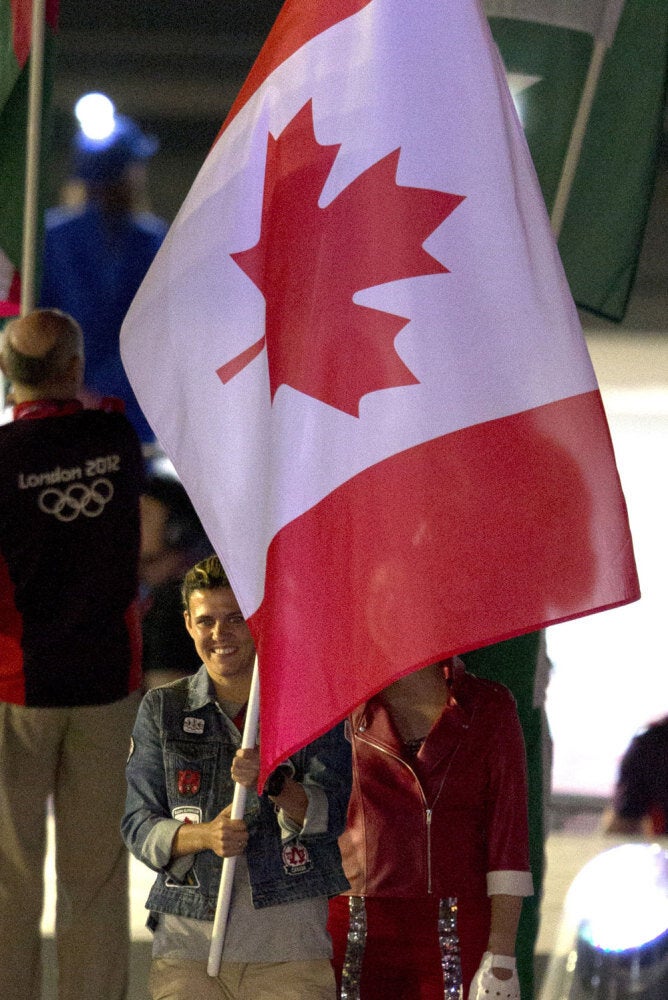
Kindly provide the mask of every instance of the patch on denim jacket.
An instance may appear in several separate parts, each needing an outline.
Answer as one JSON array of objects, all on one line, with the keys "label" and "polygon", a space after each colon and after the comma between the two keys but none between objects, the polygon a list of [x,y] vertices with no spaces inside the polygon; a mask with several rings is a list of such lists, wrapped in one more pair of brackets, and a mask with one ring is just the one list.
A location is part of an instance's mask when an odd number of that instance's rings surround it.
[{"label": "patch on denim jacket", "polygon": [[174,888],[178,889],[189,888],[200,888],[200,882],[195,871],[191,868],[185,876],[182,882],[178,881],[171,876],[167,876],[164,883],[166,888]]},{"label": "patch on denim jacket", "polygon": [[195,823],[200,823],[202,819],[202,809],[198,807],[184,806],[177,806],[172,811],[172,817],[177,820],[190,824]]},{"label": "patch on denim jacket", "polygon": [[284,870],[287,875],[300,875],[312,868],[312,864],[307,847],[299,841],[292,841],[283,847],[282,852],[282,858]]},{"label": "patch on denim jacket", "polygon": [[205,724],[205,720],[200,718],[192,717],[185,717],[183,724],[183,731],[192,734],[201,734],[204,732]]},{"label": "patch on denim jacket", "polygon": [[201,784],[201,772],[191,769],[183,769],[177,771],[177,785],[179,794],[185,796],[195,795],[199,792]]}]

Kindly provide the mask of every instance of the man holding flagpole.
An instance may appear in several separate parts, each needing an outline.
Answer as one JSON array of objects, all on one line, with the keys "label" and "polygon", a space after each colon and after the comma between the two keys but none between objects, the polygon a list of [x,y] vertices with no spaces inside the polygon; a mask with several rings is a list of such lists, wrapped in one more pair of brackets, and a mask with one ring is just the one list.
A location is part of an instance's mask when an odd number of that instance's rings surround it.
[{"label": "man holding flagpole", "polygon": [[[186,574],[183,586],[185,624],[204,663],[197,674],[146,694],[135,725],[127,768],[128,794],[122,829],[126,843],[135,856],[159,874],[147,901],[154,938],[150,988],[154,1000],[188,1000],[192,996],[249,1000],[333,1000],[335,991],[330,942],[326,929],[328,898],[347,888],[337,841],[344,826],[350,786],[350,747],[340,726],[297,752],[269,782],[263,795],[258,791],[259,754],[256,749],[239,749],[255,659],[255,645],[218,557],[212,555]],[[206,973],[222,858],[236,858],[231,902],[219,974],[213,978]],[[244,819],[229,818],[234,781],[249,789]]]},{"label": "man holding flagpole", "polygon": [[123,323],[122,358],[138,399],[223,561],[258,651],[262,697],[260,782],[293,751],[329,730],[355,707],[408,673],[458,654],[638,599],[639,590],[628,519],[600,394],[524,137],[480,0],[287,0]]}]

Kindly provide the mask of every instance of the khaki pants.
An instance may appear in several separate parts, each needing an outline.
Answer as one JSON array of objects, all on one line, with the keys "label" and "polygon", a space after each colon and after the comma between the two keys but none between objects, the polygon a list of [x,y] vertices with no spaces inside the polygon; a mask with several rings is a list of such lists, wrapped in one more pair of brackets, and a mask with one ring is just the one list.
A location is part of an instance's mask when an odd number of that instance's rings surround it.
[{"label": "khaki pants", "polygon": [[218,978],[209,977],[205,963],[158,958],[152,961],[149,984],[152,1000],[226,1000],[335,1000],[336,990],[333,970],[329,960],[274,963],[253,963],[249,964],[222,962]]},{"label": "khaki pants", "polygon": [[59,1000],[121,1000],[126,995],[129,956],[128,855],[118,831],[126,797],[124,769],[139,696],[135,694],[112,705],[64,709],[29,708],[0,702],[0,996],[13,1000],[40,1000],[40,923],[43,901],[43,873],[46,845],[46,806],[52,795],[55,823],[57,889],[56,924]]}]

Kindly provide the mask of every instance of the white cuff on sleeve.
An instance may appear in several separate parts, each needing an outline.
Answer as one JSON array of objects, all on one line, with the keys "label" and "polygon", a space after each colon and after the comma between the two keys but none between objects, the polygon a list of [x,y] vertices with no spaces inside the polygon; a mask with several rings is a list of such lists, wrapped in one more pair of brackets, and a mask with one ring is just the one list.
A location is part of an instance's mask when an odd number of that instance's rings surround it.
[{"label": "white cuff on sleeve", "polygon": [[302,784],[308,800],[308,803],[303,825],[297,824],[280,809],[277,814],[283,840],[289,839],[297,833],[306,836],[319,834],[327,832],[328,824],[328,802],[327,795],[323,788],[315,785]]},{"label": "white cuff on sleeve", "polygon": [[488,896],[502,894],[520,896],[530,896],[534,893],[532,876],[530,872],[509,870],[487,872],[487,890]]}]

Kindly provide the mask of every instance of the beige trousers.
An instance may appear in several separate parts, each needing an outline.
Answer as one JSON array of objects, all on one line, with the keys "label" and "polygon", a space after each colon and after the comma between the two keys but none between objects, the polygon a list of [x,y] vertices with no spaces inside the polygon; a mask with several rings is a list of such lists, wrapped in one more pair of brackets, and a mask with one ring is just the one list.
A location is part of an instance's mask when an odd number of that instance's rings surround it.
[{"label": "beige trousers", "polygon": [[151,1000],[270,1000],[335,1000],[336,990],[333,970],[329,960],[274,963],[243,963],[222,962],[218,978],[208,976],[206,963],[157,958],[152,961],[149,984]]},{"label": "beige trousers", "polygon": [[13,1000],[39,1000],[41,975],[40,922],[43,903],[43,874],[46,846],[46,805],[52,795],[55,826],[57,890],[56,918],[59,1000],[122,1000],[126,996],[129,957],[128,856],[118,831],[126,797],[124,768],[139,698],[138,693],[110,705],[64,709],[29,708],[0,702],[0,996]]}]

